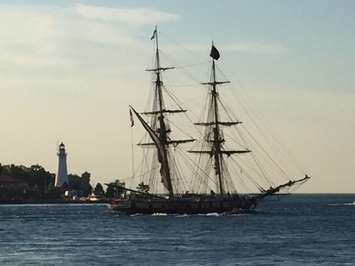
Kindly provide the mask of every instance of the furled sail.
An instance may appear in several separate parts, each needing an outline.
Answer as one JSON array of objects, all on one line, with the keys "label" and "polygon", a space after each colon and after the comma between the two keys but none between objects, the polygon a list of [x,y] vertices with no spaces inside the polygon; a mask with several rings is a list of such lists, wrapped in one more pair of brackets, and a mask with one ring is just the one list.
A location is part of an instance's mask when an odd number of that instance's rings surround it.
[{"label": "furled sail", "polygon": [[172,189],[170,182],[169,183],[170,177],[170,173],[168,163],[167,153],[164,147],[164,145],[161,141],[159,137],[154,131],[132,106],[130,106],[131,109],[135,114],[141,123],[144,128],[148,133],[155,145],[157,149],[158,153],[158,160],[161,165],[160,172],[162,178],[162,182],[165,188],[171,193]]}]

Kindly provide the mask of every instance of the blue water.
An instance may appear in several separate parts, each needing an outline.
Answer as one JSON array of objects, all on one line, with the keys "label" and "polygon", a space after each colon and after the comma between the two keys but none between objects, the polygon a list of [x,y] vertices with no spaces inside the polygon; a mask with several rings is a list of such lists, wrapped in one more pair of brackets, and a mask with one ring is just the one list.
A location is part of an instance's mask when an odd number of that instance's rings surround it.
[{"label": "blue water", "polygon": [[231,216],[218,216],[214,214],[199,216],[165,216],[161,215],[149,216],[119,216],[103,205],[0,205],[0,265],[173,265],[325,265],[355,265],[355,202],[355,195],[293,195],[284,197],[280,200],[275,199],[266,201],[258,207],[257,213]]}]

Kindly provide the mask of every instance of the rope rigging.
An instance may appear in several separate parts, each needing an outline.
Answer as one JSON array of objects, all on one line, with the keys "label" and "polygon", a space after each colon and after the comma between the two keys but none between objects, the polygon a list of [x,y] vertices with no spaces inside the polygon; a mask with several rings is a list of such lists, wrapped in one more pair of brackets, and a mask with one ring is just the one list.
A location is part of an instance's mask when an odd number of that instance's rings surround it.
[{"label": "rope rigging", "polygon": [[[196,115],[193,111],[186,113],[187,108],[162,81],[163,71],[171,68],[161,68],[159,64],[159,58],[155,57],[154,63],[157,67],[152,69],[154,78],[157,74],[158,79],[153,79],[153,87],[149,94],[150,104],[150,111],[144,113],[151,116],[149,125],[159,135],[162,129],[160,118],[164,120],[166,139],[165,144],[171,173],[172,187],[175,191],[192,190],[208,192],[206,189],[217,188],[219,183],[221,193],[225,192],[237,192],[237,188],[240,183],[249,190],[249,187],[243,179],[245,176],[260,192],[265,190],[252,176],[264,179],[268,185],[273,186],[274,182],[267,176],[267,171],[253,150],[251,154],[251,161],[256,166],[252,174],[247,171],[247,167],[242,165],[240,159],[233,158],[233,153],[224,147],[225,137],[233,143],[249,152],[248,137],[266,157],[270,163],[282,173],[280,177],[290,180],[289,175],[253,135],[250,130],[243,126],[240,121],[230,109],[222,102],[218,92],[213,103],[211,94],[216,92],[209,90],[206,96],[204,108],[200,111],[200,115]],[[187,156],[186,152],[181,150],[177,142],[173,144],[173,138],[169,135],[176,130],[193,139],[192,128],[199,137],[199,146],[202,151],[211,151],[211,155],[204,160],[201,152],[195,161]],[[143,149],[142,167],[150,164],[151,170],[140,176],[143,181],[148,182],[152,190],[157,191],[160,183],[159,177],[158,154],[155,149]],[[188,69],[207,64],[207,61],[193,64],[178,65],[175,69],[200,85],[200,81],[190,73]],[[169,119],[169,113],[182,112],[190,124],[188,127],[189,131],[183,129],[184,127]],[[219,145],[219,155],[213,158],[220,160],[219,165],[213,165],[212,154],[216,151],[213,142]],[[218,105],[229,121],[219,122],[220,117],[215,114]],[[216,81],[215,73],[210,72],[210,82],[206,84],[215,86],[225,82]],[[154,46],[157,55],[162,54],[171,61],[175,60],[159,49],[156,42]],[[220,177],[219,181],[211,177],[211,171],[220,168]],[[170,100],[179,109],[165,109],[166,100]],[[263,132],[252,117],[251,113],[245,112],[249,119],[263,135]],[[204,130],[194,124],[194,120],[203,122],[203,118],[207,119],[206,123],[195,123],[200,125],[207,124]],[[148,143],[150,136],[146,132],[139,143]],[[189,182],[185,173],[187,169],[194,173]],[[222,126],[232,127],[231,131],[223,132]],[[219,73],[226,77],[224,73],[216,66]],[[134,154],[132,149],[132,163],[134,163]],[[247,109],[244,104],[240,104],[242,109]],[[239,180],[238,185],[234,184],[235,179]],[[182,160],[178,159],[173,153],[180,156]],[[242,153],[241,150],[236,150],[237,154]],[[163,91],[167,98],[162,98]],[[212,137],[217,132],[218,138]],[[131,176],[136,175],[134,170]],[[143,147],[155,147],[147,145]],[[164,118],[161,117],[164,112]],[[230,165],[226,159],[231,162]]]}]

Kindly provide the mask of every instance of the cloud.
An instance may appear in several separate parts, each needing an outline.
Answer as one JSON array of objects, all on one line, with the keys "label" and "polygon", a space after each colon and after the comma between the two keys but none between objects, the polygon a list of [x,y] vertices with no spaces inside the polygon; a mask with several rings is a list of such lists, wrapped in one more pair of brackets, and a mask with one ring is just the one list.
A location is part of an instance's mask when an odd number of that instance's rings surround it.
[{"label": "cloud", "polygon": [[[2,38],[0,45],[0,59],[2,63],[1,68],[5,68],[18,75],[21,70],[33,72],[48,67],[56,69],[67,68],[72,68],[79,65],[97,65],[101,61],[109,64],[116,59],[114,54],[118,54],[128,47],[141,51],[145,50],[139,38],[141,26],[172,21],[176,20],[179,16],[150,8],[116,8],[78,4],[66,7],[46,6],[22,6],[0,5],[0,16],[2,20],[0,27]],[[127,55],[123,54],[120,59]]]},{"label": "cloud", "polygon": [[179,17],[175,14],[164,12],[149,8],[118,8],[104,7],[88,5],[78,4],[76,7],[76,12],[83,17],[89,19],[93,19],[97,20],[106,21],[122,22],[127,24],[140,25],[155,24],[165,22],[176,21]]}]

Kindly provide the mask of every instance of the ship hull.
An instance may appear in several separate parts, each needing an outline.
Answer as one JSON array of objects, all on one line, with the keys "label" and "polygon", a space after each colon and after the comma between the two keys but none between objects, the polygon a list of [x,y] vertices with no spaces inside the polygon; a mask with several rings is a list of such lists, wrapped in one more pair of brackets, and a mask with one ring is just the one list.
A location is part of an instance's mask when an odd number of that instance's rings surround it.
[{"label": "ship hull", "polygon": [[111,202],[110,207],[114,210],[122,214],[153,214],[157,213],[174,214],[196,214],[219,213],[244,213],[250,211],[255,208],[255,201],[251,198],[240,198],[242,197],[234,198],[232,197],[228,198],[219,198],[211,197],[209,198],[184,198],[162,199],[148,199],[144,198],[140,199],[118,199]]}]

